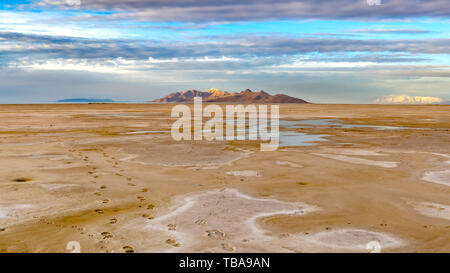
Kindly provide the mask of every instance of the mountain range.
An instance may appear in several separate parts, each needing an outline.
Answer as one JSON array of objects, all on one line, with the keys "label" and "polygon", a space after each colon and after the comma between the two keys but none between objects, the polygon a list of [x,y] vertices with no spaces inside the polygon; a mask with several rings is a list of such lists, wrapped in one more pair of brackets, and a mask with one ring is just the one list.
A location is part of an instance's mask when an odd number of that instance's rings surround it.
[{"label": "mountain range", "polygon": [[258,92],[254,92],[249,89],[239,92],[231,92],[223,91],[213,88],[206,91],[200,91],[192,89],[187,91],[177,92],[172,93],[160,99],[153,100],[153,102],[175,103],[184,102],[193,102],[194,97],[202,97],[203,102],[214,102],[221,103],[219,102],[236,103],[308,103],[306,101],[283,94],[271,95],[262,90]]},{"label": "mountain range", "polygon": [[114,102],[114,101],[110,99],[106,99],[88,98],[70,98],[68,99],[63,99],[57,100],[57,102],[62,103],[104,103],[108,102],[109,103]]}]

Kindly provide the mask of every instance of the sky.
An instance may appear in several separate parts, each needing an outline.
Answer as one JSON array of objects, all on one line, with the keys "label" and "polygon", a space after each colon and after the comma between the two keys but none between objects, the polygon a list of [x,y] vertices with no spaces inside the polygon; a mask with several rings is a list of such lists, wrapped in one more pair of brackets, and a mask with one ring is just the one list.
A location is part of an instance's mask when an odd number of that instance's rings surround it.
[{"label": "sky", "polygon": [[123,102],[143,102],[162,97],[172,92],[193,89],[204,91],[213,87],[226,91],[263,90],[272,94],[282,93],[317,103],[441,103],[450,101],[450,0],[214,0],[46,0],[24,1],[0,0],[0,103],[46,103],[68,98],[105,98]]}]

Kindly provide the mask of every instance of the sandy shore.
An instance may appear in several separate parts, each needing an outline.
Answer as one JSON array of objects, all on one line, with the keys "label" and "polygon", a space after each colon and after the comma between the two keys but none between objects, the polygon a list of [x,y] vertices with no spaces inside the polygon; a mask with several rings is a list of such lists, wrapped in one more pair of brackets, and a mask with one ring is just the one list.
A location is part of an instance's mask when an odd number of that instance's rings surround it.
[{"label": "sandy shore", "polygon": [[79,105],[2,105],[0,111],[0,252],[67,252],[66,246],[69,241],[78,241],[83,252],[369,252],[377,241],[382,252],[450,252],[450,106],[322,105],[280,105],[281,119],[291,121],[334,119],[347,126],[330,126],[323,124],[281,129],[297,133],[327,136],[314,145],[282,147],[273,152],[260,152],[259,143],[246,141],[212,142],[202,141],[174,142],[168,132],[173,121],[169,118],[172,105],[146,104],[85,104]]}]

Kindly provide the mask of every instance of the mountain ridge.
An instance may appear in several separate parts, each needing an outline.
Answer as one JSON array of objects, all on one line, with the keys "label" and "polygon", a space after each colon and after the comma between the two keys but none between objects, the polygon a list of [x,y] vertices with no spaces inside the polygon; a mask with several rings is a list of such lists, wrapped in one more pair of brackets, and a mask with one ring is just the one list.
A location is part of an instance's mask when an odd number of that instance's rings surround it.
[{"label": "mountain ridge", "polygon": [[255,92],[249,89],[239,92],[232,92],[224,91],[214,88],[212,88],[206,91],[199,91],[194,89],[178,92],[174,92],[160,99],[153,100],[152,102],[161,102],[165,103],[176,102],[193,102],[194,97],[202,97],[203,102],[211,102],[246,103],[310,103],[308,101],[282,94],[271,95],[263,90]]},{"label": "mountain ridge", "polygon": [[97,98],[69,98],[67,99],[61,99],[56,101],[56,102],[61,103],[111,103],[115,101],[111,99]]}]

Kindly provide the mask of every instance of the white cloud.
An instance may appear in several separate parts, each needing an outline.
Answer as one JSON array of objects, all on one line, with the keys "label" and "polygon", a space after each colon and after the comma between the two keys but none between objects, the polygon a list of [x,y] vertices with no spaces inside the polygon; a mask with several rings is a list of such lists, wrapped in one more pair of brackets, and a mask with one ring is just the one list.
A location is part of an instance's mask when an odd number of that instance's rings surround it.
[{"label": "white cloud", "polygon": [[[31,70],[77,71],[101,73],[114,74],[132,74],[136,77],[147,77],[150,70],[159,69],[168,69],[172,72],[175,68],[171,65],[175,65],[178,63],[182,63],[183,67],[189,64],[202,63],[211,63],[212,66],[216,63],[237,61],[239,59],[227,57],[215,58],[205,56],[202,58],[187,58],[155,59],[150,57],[146,60],[137,60],[122,58],[121,57],[112,59],[67,59],[61,58],[41,60],[31,60],[28,58],[23,58],[12,61],[7,65],[11,68],[17,68]],[[0,50],[5,49],[18,49],[18,46],[2,45],[0,43]]]},{"label": "white cloud", "polygon": [[296,61],[292,63],[288,64],[284,64],[275,66],[273,67],[286,68],[358,68],[370,66],[375,66],[379,64],[372,62],[323,62],[311,61],[307,60],[305,61]]},{"label": "white cloud", "polygon": [[223,56],[220,58],[212,57],[204,56],[206,57],[194,59],[193,61],[198,62],[226,62],[239,61],[239,59],[237,58]]},{"label": "white cloud", "polygon": [[119,74],[133,73],[136,68],[136,64],[120,58],[112,60],[107,60],[102,62],[98,62],[85,59],[51,59],[41,62],[31,62],[24,60],[18,61],[20,62],[10,63],[10,67],[14,67],[19,68],[36,70],[77,71],[102,73]]},{"label": "white cloud", "polygon": [[376,100],[376,103],[398,104],[432,104],[443,103],[443,98],[424,96],[419,96],[399,95],[390,95],[383,97]]},{"label": "white cloud", "polygon": [[164,59],[155,59],[151,57],[149,57],[147,61],[147,63],[177,63],[179,61],[178,58]]},{"label": "white cloud", "polygon": [[[83,27],[76,23],[67,22],[64,24],[57,20],[62,20],[58,13],[45,11],[40,13],[23,11],[18,12],[16,11],[0,11],[0,31],[15,32],[25,34],[45,35],[62,36],[86,38],[97,38],[95,39],[103,38],[108,39],[115,38],[126,37],[127,35],[117,30],[109,28]],[[76,0],[67,0],[72,1],[76,4]]]}]

